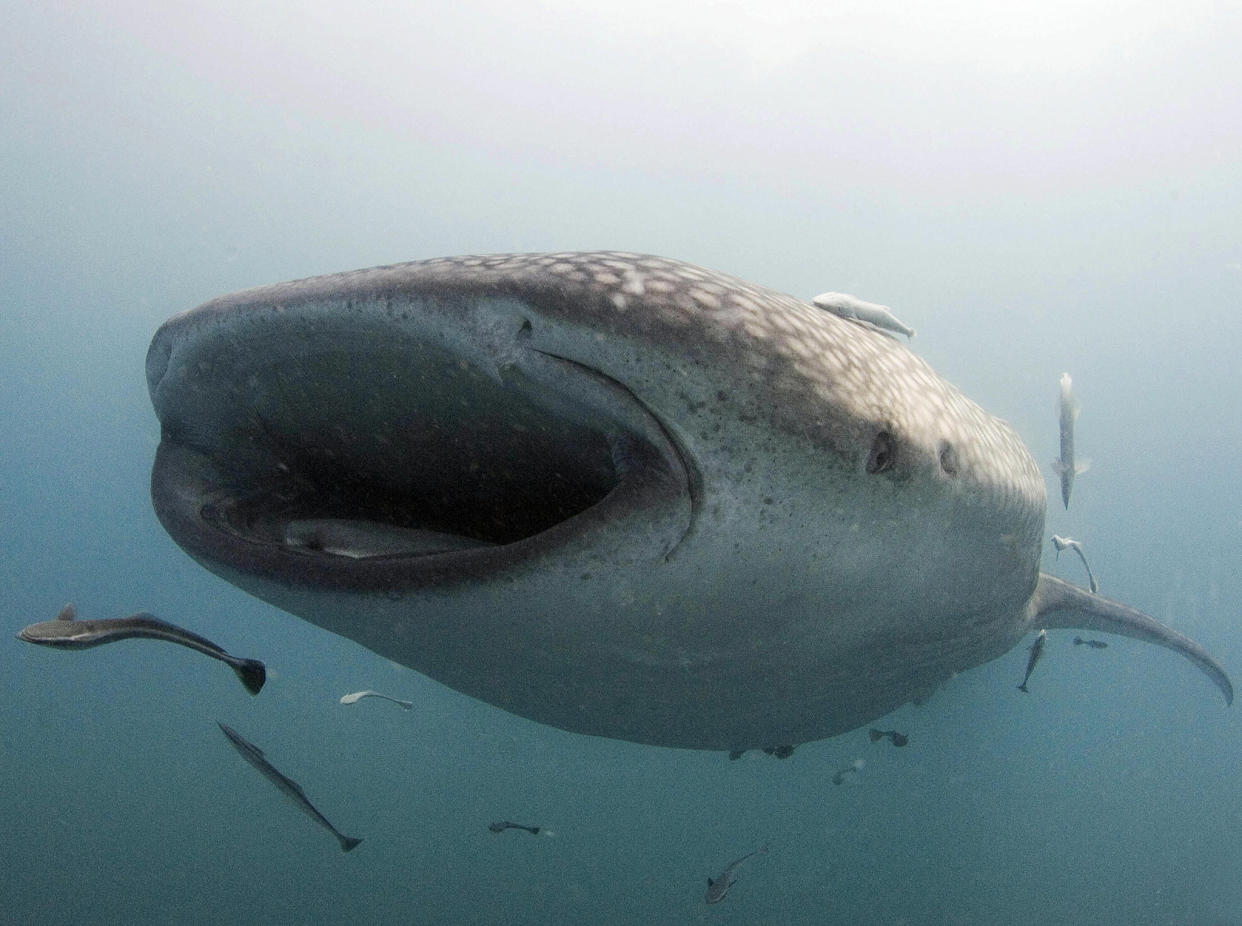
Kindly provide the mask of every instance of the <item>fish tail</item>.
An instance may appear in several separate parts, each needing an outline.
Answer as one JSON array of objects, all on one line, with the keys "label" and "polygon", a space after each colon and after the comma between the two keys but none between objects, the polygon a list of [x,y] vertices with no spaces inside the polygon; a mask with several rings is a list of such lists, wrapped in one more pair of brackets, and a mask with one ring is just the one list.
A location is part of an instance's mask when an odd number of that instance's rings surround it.
[{"label": "fish tail", "polygon": [[363,841],[361,838],[357,838],[340,835],[338,836],[341,845],[342,851],[347,853],[358,846]]},{"label": "fish tail", "polygon": [[1029,690],[1027,686],[1025,682],[1017,686],[1018,690],[1022,691],[1029,694]]},{"label": "fish tail", "polygon": [[257,695],[264,685],[266,680],[266,670],[263,662],[251,659],[239,659],[232,667],[246,689],[251,695]]}]

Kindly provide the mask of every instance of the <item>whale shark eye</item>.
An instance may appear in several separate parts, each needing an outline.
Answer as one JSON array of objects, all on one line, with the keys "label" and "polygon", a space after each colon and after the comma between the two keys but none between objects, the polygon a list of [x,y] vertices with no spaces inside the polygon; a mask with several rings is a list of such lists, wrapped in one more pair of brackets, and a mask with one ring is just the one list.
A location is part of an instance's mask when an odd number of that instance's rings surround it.
[{"label": "whale shark eye", "polygon": [[892,468],[896,461],[896,444],[892,435],[886,431],[881,431],[875,436],[866,465],[866,471],[870,474],[876,474],[884,472]]}]

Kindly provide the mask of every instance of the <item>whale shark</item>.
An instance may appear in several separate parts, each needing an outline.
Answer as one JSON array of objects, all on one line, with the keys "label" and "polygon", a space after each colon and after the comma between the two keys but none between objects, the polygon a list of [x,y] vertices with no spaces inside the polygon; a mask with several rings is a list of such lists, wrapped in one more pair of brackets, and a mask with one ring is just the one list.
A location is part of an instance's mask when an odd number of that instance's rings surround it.
[{"label": "whale shark", "polygon": [[162,431],[150,481],[154,510],[169,535],[204,567],[267,602],[490,705],[565,730],[669,747],[735,751],[815,741],[861,727],[962,672],[1004,655],[1032,631],[1059,628],[1099,630],[1146,640],[1184,655],[1232,702],[1232,685],[1223,669],[1200,645],[1133,608],[1039,572],[1047,494],[1038,467],[1013,428],[976,405],[901,342],[784,293],[677,260],[618,251],[437,258],[260,287],[219,298],[169,319],[154,335],[145,363],[150,394]]}]

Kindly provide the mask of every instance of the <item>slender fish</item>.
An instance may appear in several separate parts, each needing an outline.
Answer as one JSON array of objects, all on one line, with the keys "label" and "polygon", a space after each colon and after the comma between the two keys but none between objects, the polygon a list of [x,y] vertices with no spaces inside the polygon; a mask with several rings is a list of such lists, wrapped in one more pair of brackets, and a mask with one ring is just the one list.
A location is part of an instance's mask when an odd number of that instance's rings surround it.
[{"label": "slender fish", "polygon": [[1051,539],[1059,557],[1059,553],[1066,549],[1073,549],[1077,554],[1085,567],[1089,581],[1090,591],[1094,594],[1098,593],[1098,585],[1085,556],[1081,543],[1071,538],[1063,538],[1054,534]]},{"label": "slender fish", "polygon": [[523,830],[533,835],[539,835],[544,831],[544,827],[525,825],[508,821],[498,821],[489,823],[488,827],[491,832],[497,834],[501,833],[508,829],[516,829]]},{"label": "slender fish", "polygon": [[737,878],[736,870],[744,862],[755,855],[768,853],[769,849],[766,844],[759,849],[751,852],[729,863],[716,879],[708,878],[708,886],[705,896],[705,902],[709,904],[721,902]]},{"label": "slender fish", "polygon": [[1041,629],[1030,649],[1030,654],[1023,682],[1017,688],[1024,692],[1028,692],[1027,684],[1034,668],[1041,656],[1046,643],[1046,629]]},{"label": "slender fish", "polygon": [[315,808],[307,798],[302,788],[294,781],[284,775],[269,762],[261,749],[221,722],[217,721],[219,727],[243,758],[267,778],[301,810],[322,826],[330,831],[338,840],[343,852],[349,852],[363,840],[343,835]]},{"label": "slender fish", "polygon": [[1107,648],[1108,644],[1103,641],[1091,639],[1084,639],[1080,637],[1075,637],[1073,642],[1076,646],[1081,645],[1085,645],[1090,648],[1097,649],[1102,649]]},{"label": "slender fish", "polygon": [[908,736],[895,730],[883,731],[872,727],[869,731],[870,742],[874,743],[886,737],[890,739],[894,747],[903,747],[907,745],[909,741]]},{"label": "slender fish", "polygon": [[1059,383],[1060,390],[1059,409],[1060,445],[1061,453],[1059,458],[1053,461],[1053,470],[1059,474],[1064,507],[1068,509],[1074,476],[1088,470],[1090,464],[1086,461],[1075,463],[1074,436],[1074,425],[1080,410],[1079,405],[1072,393],[1072,381],[1069,373],[1063,373]]},{"label": "slender fish", "polygon": [[413,702],[394,698],[373,690],[365,690],[343,695],[340,699],[340,704],[353,704],[364,698],[371,697],[382,699],[400,705],[403,709],[408,710],[413,707]]},{"label": "slender fish", "polygon": [[264,685],[266,677],[265,665],[261,661],[235,657],[207,639],[175,625],[163,621],[148,613],[140,613],[124,618],[78,621],[75,607],[71,602],[63,608],[55,620],[32,624],[19,632],[17,638],[26,642],[62,649],[85,649],[129,638],[149,638],[182,645],[228,664],[235,672],[249,693],[257,694]]}]

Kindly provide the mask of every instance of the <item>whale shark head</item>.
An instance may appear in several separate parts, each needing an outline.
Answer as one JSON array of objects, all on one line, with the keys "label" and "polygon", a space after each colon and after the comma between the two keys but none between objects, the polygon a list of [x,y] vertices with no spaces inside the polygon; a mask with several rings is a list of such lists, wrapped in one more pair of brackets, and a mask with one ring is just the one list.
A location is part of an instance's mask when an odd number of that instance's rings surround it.
[{"label": "whale shark head", "polygon": [[146,360],[150,394],[163,431],[151,481],[155,510],[172,537],[206,567],[264,600],[486,702],[563,729],[667,746],[738,749],[804,742],[843,732],[876,718],[950,676],[1006,652],[1047,613],[1081,613],[1081,604],[1048,592],[1038,568],[1046,500],[1039,470],[1013,430],[969,400],[903,345],[867,326],[742,280],[662,257],[605,252],[435,259],[280,284],[223,297],[170,319],[155,335]]}]

